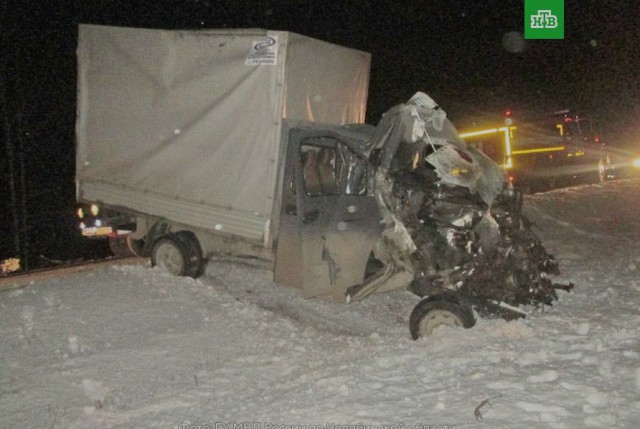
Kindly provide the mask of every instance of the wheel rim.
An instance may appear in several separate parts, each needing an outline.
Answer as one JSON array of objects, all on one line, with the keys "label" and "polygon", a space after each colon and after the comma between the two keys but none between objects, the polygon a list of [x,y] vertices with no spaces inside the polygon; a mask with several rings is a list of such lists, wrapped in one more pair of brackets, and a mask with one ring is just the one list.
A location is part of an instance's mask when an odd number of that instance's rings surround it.
[{"label": "wheel rim", "polygon": [[171,243],[166,242],[161,244],[157,247],[155,256],[156,264],[168,272],[179,277],[184,272],[185,264],[184,257],[178,248]]},{"label": "wheel rim", "polygon": [[449,311],[438,309],[433,309],[419,322],[419,332],[422,337],[431,335],[436,328],[442,326],[459,327],[463,326],[462,320],[457,316]]}]

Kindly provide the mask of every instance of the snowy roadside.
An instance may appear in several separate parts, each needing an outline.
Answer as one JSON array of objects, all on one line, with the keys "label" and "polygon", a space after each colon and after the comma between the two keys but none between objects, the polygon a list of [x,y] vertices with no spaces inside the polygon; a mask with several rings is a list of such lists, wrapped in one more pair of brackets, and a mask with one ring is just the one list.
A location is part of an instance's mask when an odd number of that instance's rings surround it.
[{"label": "snowy roadside", "polygon": [[271,425],[349,425],[394,424],[405,428],[427,426],[514,428],[636,427],[640,422],[640,315],[637,305],[640,289],[640,181],[629,180],[555,191],[526,197],[526,211],[535,223],[544,227],[539,234],[548,250],[561,260],[562,280],[576,283],[575,292],[561,295],[557,305],[520,321],[480,320],[472,330],[440,328],[432,337],[415,342],[409,338],[408,317],[418,298],[402,292],[374,296],[360,303],[341,305],[302,299],[297,292],[276,287],[267,268],[228,262],[209,263],[206,276],[199,280],[175,278],[141,266],[115,266],[61,278],[37,280],[27,288],[0,293],[0,428],[26,427],[61,428],[169,428],[228,423],[255,422],[251,429],[273,429]]}]

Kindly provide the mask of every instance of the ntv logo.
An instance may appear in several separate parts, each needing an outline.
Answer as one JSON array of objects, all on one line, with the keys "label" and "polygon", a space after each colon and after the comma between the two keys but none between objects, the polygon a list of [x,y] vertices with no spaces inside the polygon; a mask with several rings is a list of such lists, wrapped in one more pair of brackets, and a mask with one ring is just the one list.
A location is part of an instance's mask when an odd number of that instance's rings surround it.
[{"label": "ntv logo", "polygon": [[553,15],[551,10],[538,10],[536,15],[531,15],[530,20],[530,28],[535,29],[554,29],[558,27],[558,17],[555,15]]},{"label": "ntv logo", "polygon": [[564,0],[524,0],[524,39],[564,39]]}]

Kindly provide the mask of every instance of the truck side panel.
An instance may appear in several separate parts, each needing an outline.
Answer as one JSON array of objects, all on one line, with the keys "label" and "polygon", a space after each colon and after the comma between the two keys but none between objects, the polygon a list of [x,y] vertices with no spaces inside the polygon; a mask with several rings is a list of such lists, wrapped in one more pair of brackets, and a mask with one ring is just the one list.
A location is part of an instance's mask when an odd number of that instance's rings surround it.
[{"label": "truck side panel", "polygon": [[176,199],[152,192],[142,193],[132,189],[96,181],[83,181],[80,191],[82,198],[89,201],[105,200],[110,201],[117,201],[118,205],[130,211],[134,207],[136,212],[145,214],[154,213],[162,213],[164,217],[170,219],[174,222],[189,225],[197,225],[201,229],[220,232],[225,235],[239,236],[256,244],[262,245],[262,239],[265,232],[264,219],[251,212],[236,210],[231,211],[226,208],[206,203],[185,201],[184,199]]}]

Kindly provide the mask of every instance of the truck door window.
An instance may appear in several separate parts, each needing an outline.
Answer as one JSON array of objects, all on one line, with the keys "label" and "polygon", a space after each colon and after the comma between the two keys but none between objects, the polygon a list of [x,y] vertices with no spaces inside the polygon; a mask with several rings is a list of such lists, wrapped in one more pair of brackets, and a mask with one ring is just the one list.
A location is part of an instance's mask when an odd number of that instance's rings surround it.
[{"label": "truck door window", "polygon": [[366,193],[366,163],[354,153],[349,147],[334,138],[309,138],[302,143],[300,158],[302,166],[305,193],[310,196],[335,195],[362,195]]}]

